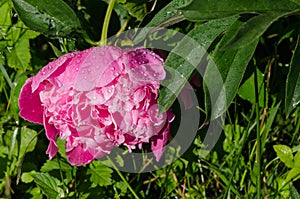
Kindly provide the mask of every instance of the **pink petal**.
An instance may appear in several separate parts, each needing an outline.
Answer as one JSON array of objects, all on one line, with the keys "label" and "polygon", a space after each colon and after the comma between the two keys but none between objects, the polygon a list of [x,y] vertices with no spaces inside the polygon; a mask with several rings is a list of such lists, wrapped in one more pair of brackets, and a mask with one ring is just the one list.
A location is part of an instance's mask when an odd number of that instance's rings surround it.
[{"label": "pink petal", "polygon": [[78,144],[77,146],[72,149],[72,150],[67,152],[66,154],[71,165],[76,166],[81,166],[81,165],[90,163],[94,158],[88,151],[84,151],[82,144]]},{"label": "pink petal", "polygon": [[44,108],[42,107],[39,95],[40,90],[42,90],[42,86],[41,86],[34,92],[32,92],[31,87],[33,78],[29,78],[24,85],[21,90],[18,103],[19,103],[20,111],[20,116],[29,121],[40,124],[43,124],[43,112]]},{"label": "pink petal", "polygon": [[114,61],[118,59],[121,55],[122,53],[121,49],[117,47],[107,46],[105,47],[94,47],[90,53],[80,67],[78,75],[75,83],[75,87],[74,88],[79,91],[87,91],[91,90],[96,87],[104,86],[111,82],[115,77],[113,76],[107,76],[105,75],[110,75],[112,74],[108,74],[104,75],[104,73],[109,67],[112,71],[116,65],[112,66]]},{"label": "pink petal", "polygon": [[50,142],[47,149],[46,154],[49,154],[49,158],[52,159],[56,154],[58,150],[57,144],[56,143],[56,139],[58,135],[58,131],[53,125],[49,124],[48,118],[45,118],[44,120],[44,124],[46,132],[46,135],[48,139]]},{"label": "pink petal", "polygon": [[164,147],[166,144],[168,140],[169,136],[169,124],[167,124],[165,129],[158,135],[153,136],[151,139],[151,148],[156,158],[157,163],[160,159],[163,153]]},{"label": "pink petal", "polygon": [[193,103],[192,93],[190,92],[194,92],[194,91],[190,84],[186,84],[182,91],[181,92],[179,96],[180,96],[180,98],[183,102],[185,109],[185,110],[190,109],[194,107],[194,101]]},{"label": "pink petal", "polygon": [[137,48],[137,49],[130,51],[129,50],[125,56],[124,61],[126,64],[127,70],[131,79],[139,81],[143,81],[147,82],[155,80],[157,81],[165,79],[166,73],[163,66],[163,61],[159,56],[152,52],[146,49],[142,48]]},{"label": "pink petal", "polygon": [[72,58],[77,54],[75,53],[68,53],[49,63],[39,71],[37,75],[33,77],[32,84],[32,92],[33,92],[39,87],[40,83],[47,79],[52,75],[55,73],[57,73],[53,76],[56,76],[64,71],[64,70],[66,66],[70,60]]}]

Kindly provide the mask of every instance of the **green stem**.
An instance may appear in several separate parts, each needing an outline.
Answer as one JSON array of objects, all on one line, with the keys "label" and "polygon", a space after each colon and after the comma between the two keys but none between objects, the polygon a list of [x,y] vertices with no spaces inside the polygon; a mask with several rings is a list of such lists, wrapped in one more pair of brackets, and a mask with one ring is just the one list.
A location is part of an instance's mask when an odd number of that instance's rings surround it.
[{"label": "green stem", "polygon": [[256,102],[255,103],[256,121],[256,128],[257,140],[256,155],[257,173],[257,181],[256,185],[257,189],[257,198],[260,199],[261,193],[261,141],[260,128],[260,124],[259,105],[259,98],[258,85],[257,74],[257,70],[255,69],[254,75],[255,93],[255,98]]},{"label": "green stem", "polygon": [[101,39],[98,43],[98,44],[103,46],[107,44],[107,36],[109,23],[110,19],[114,6],[116,0],[110,0],[106,13],[102,29],[101,38]]},{"label": "green stem", "polygon": [[125,184],[130,191],[134,196],[136,199],[140,199],[139,198],[135,192],[127,181],[123,175],[119,170],[114,163],[110,158],[111,157],[107,157],[107,158],[111,163],[113,167],[119,176]]}]

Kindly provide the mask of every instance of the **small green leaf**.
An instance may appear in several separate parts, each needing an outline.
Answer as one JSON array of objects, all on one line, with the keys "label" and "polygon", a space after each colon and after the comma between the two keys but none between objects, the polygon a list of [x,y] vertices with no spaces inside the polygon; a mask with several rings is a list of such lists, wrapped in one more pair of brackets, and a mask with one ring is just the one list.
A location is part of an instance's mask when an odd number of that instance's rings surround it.
[{"label": "small green leaf", "polygon": [[274,145],[273,147],[276,153],[279,158],[287,167],[292,168],[294,167],[294,163],[293,158],[292,149],[289,147],[285,145]]},{"label": "small green leaf", "polygon": [[34,179],[32,175],[36,174],[36,171],[32,171],[28,172],[23,172],[21,176],[21,181],[25,183],[31,183]]},{"label": "small green leaf", "polygon": [[58,186],[60,182],[59,181],[57,178],[51,176],[47,173],[37,173],[33,175],[32,175],[37,186],[39,186],[43,193],[48,197],[52,199],[53,198],[57,198],[59,195]]},{"label": "small green leaf", "polygon": [[55,159],[53,160],[47,160],[47,162],[41,167],[41,171],[44,172],[48,172],[53,170],[70,171],[72,170],[72,167],[67,163],[66,162]]},{"label": "small green leaf", "polygon": [[62,52],[55,46],[51,43],[49,43],[56,57],[59,57],[63,55],[65,53]]},{"label": "small green leaf", "polygon": [[298,151],[294,157],[294,167],[296,167],[300,168],[300,151]]},{"label": "small green leaf", "polygon": [[[243,99],[247,100],[253,104],[255,104],[256,100],[255,99],[255,95],[254,78],[254,74],[252,74],[241,86],[238,91],[238,95]],[[264,106],[264,96],[266,95],[264,81],[264,76],[257,68],[257,76],[259,91],[259,106],[262,107]]]},{"label": "small green leaf", "polygon": [[67,159],[65,145],[66,145],[66,141],[65,140],[57,139],[56,143],[58,147],[58,152],[63,158]]},{"label": "small green leaf", "polygon": [[288,115],[300,102],[300,63],[300,35],[298,35],[297,45],[296,46],[291,62],[287,79],[286,86],[286,90],[285,107],[287,111]]},{"label": "small green leaf", "polygon": [[91,182],[92,182],[100,186],[104,186],[112,184],[111,175],[111,174],[113,171],[113,170],[104,164],[99,161],[93,161],[93,163],[91,163],[87,172],[87,174],[90,174],[91,176],[90,178]]},{"label": "small green leaf", "polygon": [[26,153],[33,151],[35,148],[37,140],[37,132],[34,130],[30,129],[25,126],[21,128],[21,140],[20,144],[19,157],[21,157]]},{"label": "small green leaf", "polygon": [[285,180],[288,181],[286,182],[293,180],[291,181],[295,181],[300,178],[300,168],[294,167],[296,168],[293,168],[289,171],[287,176]]},{"label": "small green leaf", "polygon": [[9,45],[13,46],[11,50],[6,52],[7,62],[8,66],[15,69],[20,71],[21,72],[25,72],[30,66],[31,55],[30,52],[30,47],[29,40],[34,38],[39,35],[39,33],[29,30],[25,30],[17,29],[20,31],[16,31],[14,32],[18,32],[19,36],[14,38],[11,38],[15,40],[14,44]]},{"label": "small green leaf", "polygon": [[242,0],[225,0],[221,1],[215,0],[194,0],[193,2],[186,6],[179,9],[182,10],[184,15],[187,19],[195,21],[196,20],[201,20],[222,18],[238,14],[247,13],[257,13],[257,14],[266,12],[270,11],[287,12],[295,10],[300,8],[298,5],[288,0],[282,0],[278,1],[270,0],[260,0],[259,2],[255,2]]},{"label": "small green leaf", "polygon": [[295,187],[291,184],[290,185],[290,198],[293,199],[300,199],[300,196],[298,192]]},{"label": "small green leaf", "polygon": [[67,36],[74,31],[80,29],[81,27],[79,20],[74,12],[64,1],[60,0],[45,0],[41,1],[31,0],[13,0],[14,6],[24,24],[33,30],[47,34],[51,36]]}]

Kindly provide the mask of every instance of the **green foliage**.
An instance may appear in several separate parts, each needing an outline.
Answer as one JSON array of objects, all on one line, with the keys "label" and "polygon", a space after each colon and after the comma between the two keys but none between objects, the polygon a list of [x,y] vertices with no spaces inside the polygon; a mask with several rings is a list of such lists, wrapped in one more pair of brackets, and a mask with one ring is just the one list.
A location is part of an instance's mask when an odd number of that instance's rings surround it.
[{"label": "green foliage", "polygon": [[60,0],[47,0],[43,1],[27,0],[13,0],[14,6],[25,25],[33,30],[47,34],[50,36],[66,36],[76,30],[79,30],[81,26],[79,21],[74,12],[64,1]]},{"label": "green foliage", "polygon": [[52,198],[59,198],[59,189],[58,191],[59,180],[53,177],[46,173],[37,173],[33,175],[32,176],[35,182],[47,197]]},{"label": "green foliage", "polygon": [[[181,40],[168,57],[165,62],[165,67],[171,74],[173,78],[164,80],[162,84],[165,88],[160,89],[160,93],[159,103],[162,107],[162,113],[170,108],[190,77],[196,69],[198,64],[199,64],[205,55],[206,51],[220,34],[229,27],[234,20],[234,18],[230,18],[226,20],[218,20],[198,25],[193,29]],[[209,84],[208,81],[204,83]],[[199,34],[200,31],[203,34]],[[189,49],[193,49],[192,51]]]},{"label": "green foliage", "polygon": [[216,0],[206,0],[200,1],[194,0],[188,5],[180,8],[187,19],[192,20],[200,20],[211,19],[222,18],[238,14],[251,13],[257,13],[255,14],[264,13],[268,13],[274,11],[284,12],[288,12],[294,10],[299,9],[299,6],[292,2],[288,0],[275,1],[269,0],[261,0],[257,2],[238,0],[225,0],[221,2]]},{"label": "green foliage", "polygon": [[[72,166],[68,163],[65,148],[65,141],[57,139],[58,153],[54,160],[49,160],[45,152],[49,143],[41,126],[24,121],[18,117],[18,97],[22,86],[27,78],[35,74],[43,65],[67,52],[85,49],[97,44],[109,0],[97,1],[47,0],[43,1],[27,0],[0,0],[0,172],[0,197],[11,198],[114,198],[272,198],[299,198],[300,168],[300,110],[299,23],[300,0],[262,0],[258,1],[230,0],[219,1],[213,0],[176,0],[170,1],[142,0],[119,0],[115,4],[108,31],[108,36],[130,29],[146,26],[151,28],[134,35],[126,35],[125,41],[120,38],[120,44],[132,44],[138,42],[150,46],[156,42],[166,42],[171,52],[161,52],[165,57],[165,68],[168,72],[167,78],[162,82],[163,87],[159,90],[159,102],[162,112],[171,108],[175,110],[179,109],[175,102],[188,82],[193,86],[192,90],[198,98],[200,115],[199,129],[194,142],[182,157],[161,169],[151,172],[137,174],[115,171],[98,160],[80,167]],[[226,113],[222,134],[212,151],[206,150],[203,141],[211,121]],[[120,155],[114,158],[118,166],[126,164]],[[168,27],[173,31],[154,32],[163,27]],[[177,30],[186,36],[178,39]],[[193,83],[195,75],[199,78],[200,83]],[[181,118],[179,111],[175,118]],[[144,42],[146,35],[149,39]]]},{"label": "green foliage", "polygon": [[92,182],[100,186],[104,186],[109,185],[112,183],[111,178],[112,169],[111,169],[104,164],[99,161],[94,161],[92,164],[91,162],[88,172],[86,173],[91,175],[90,179],[91,181]]},{"label": "green foliage", "polygon": [[290,113],[300,102],[300,69],[299,65],[300,61],[299,59],[300,55],[300,45],[299,40],[300,36],[298,35],[297,45],[296,46],[293,57],[291,61],[289,72],[287,79],[286,88],[286,94],[285,107],[287,111],[287,113]]},{"label": "green foliage", "polygon": [[143,19],[143,18],[147,13],[147,8],[146,6],[147,0],[118,0],[118,2],[124,6],[126,8],[130,15],[138,19],[139,21]]}]

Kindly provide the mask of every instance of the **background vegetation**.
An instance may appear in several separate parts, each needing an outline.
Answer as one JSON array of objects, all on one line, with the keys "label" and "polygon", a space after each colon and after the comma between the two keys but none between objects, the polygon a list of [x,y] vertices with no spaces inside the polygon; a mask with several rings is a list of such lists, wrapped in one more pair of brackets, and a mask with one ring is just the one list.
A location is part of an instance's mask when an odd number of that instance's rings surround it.
[{"label": "background vegetation", "polygon": [[[0,178],[0,196],[6,198],[176,198],[299,198],[300,182],[300,150],[299,135],[300,129],[300,45],[299,40],[300,0],[282,0],[278,1],[266,0],[249,1],[237,0],[172,0],[109,0],[0,0]],[[172,164],[153,172],[135,174],[122,172],[111,168],[99,161],[80,167],[72,167],[67,163],[63,149],[63,142],[59,143],[60,147],[59,156],[50,161],[45,153],[48,143],[42,126],[29,123],[19,117],[17,103],[20,89],[28,77],[33,76],[42,67],[52,60],[65,53],[88,48],[95,45],[103,45],[107,37],[138,27],[164,27],[184,33],[204,47],[209,55],[203,53],[197,61],[205,75],[198,75],[195,68],[173,53],[161,52],[166,55],[166,68],[170,73],[170,78],[164,81],[164,85],[173,85],[172,92],[165,88],[161,88],[159,102],[165,110],[171,107],[188,79],[195,75],[201,79],[201,84],[194,85],[194,89],[199,99],[199,112],[203,116],[194,143],[185,154]],[[200,158],[204,148],[202,142],[209,123],[224,113],[226,114],[222,134],[216,146],[205,158]],[[213,63],[215,63],[222,77],[226,91],[226,103],[219,109],[210,109],[215,105],[210,102],[210,96],[215,95],[217,104],[225,96],[219,96],[219,90],[209,93],[210,88],[220,88],[214,77]],[[191,46],[187,45],[184,38],[173,42],[176,50],[190,51]],[[140,36],[136,34],[117,41],[122,45],[129,45]],[[160,39],[159,34],[149,40],[150,44]],[[163,39],[172,39],[172,35],[165,33]],[[172,68],[183,75],[172,75]],[[107,10],[113,11],[111,17],[107,14]],[[122,165],[122,159],[117,162]]]}]

